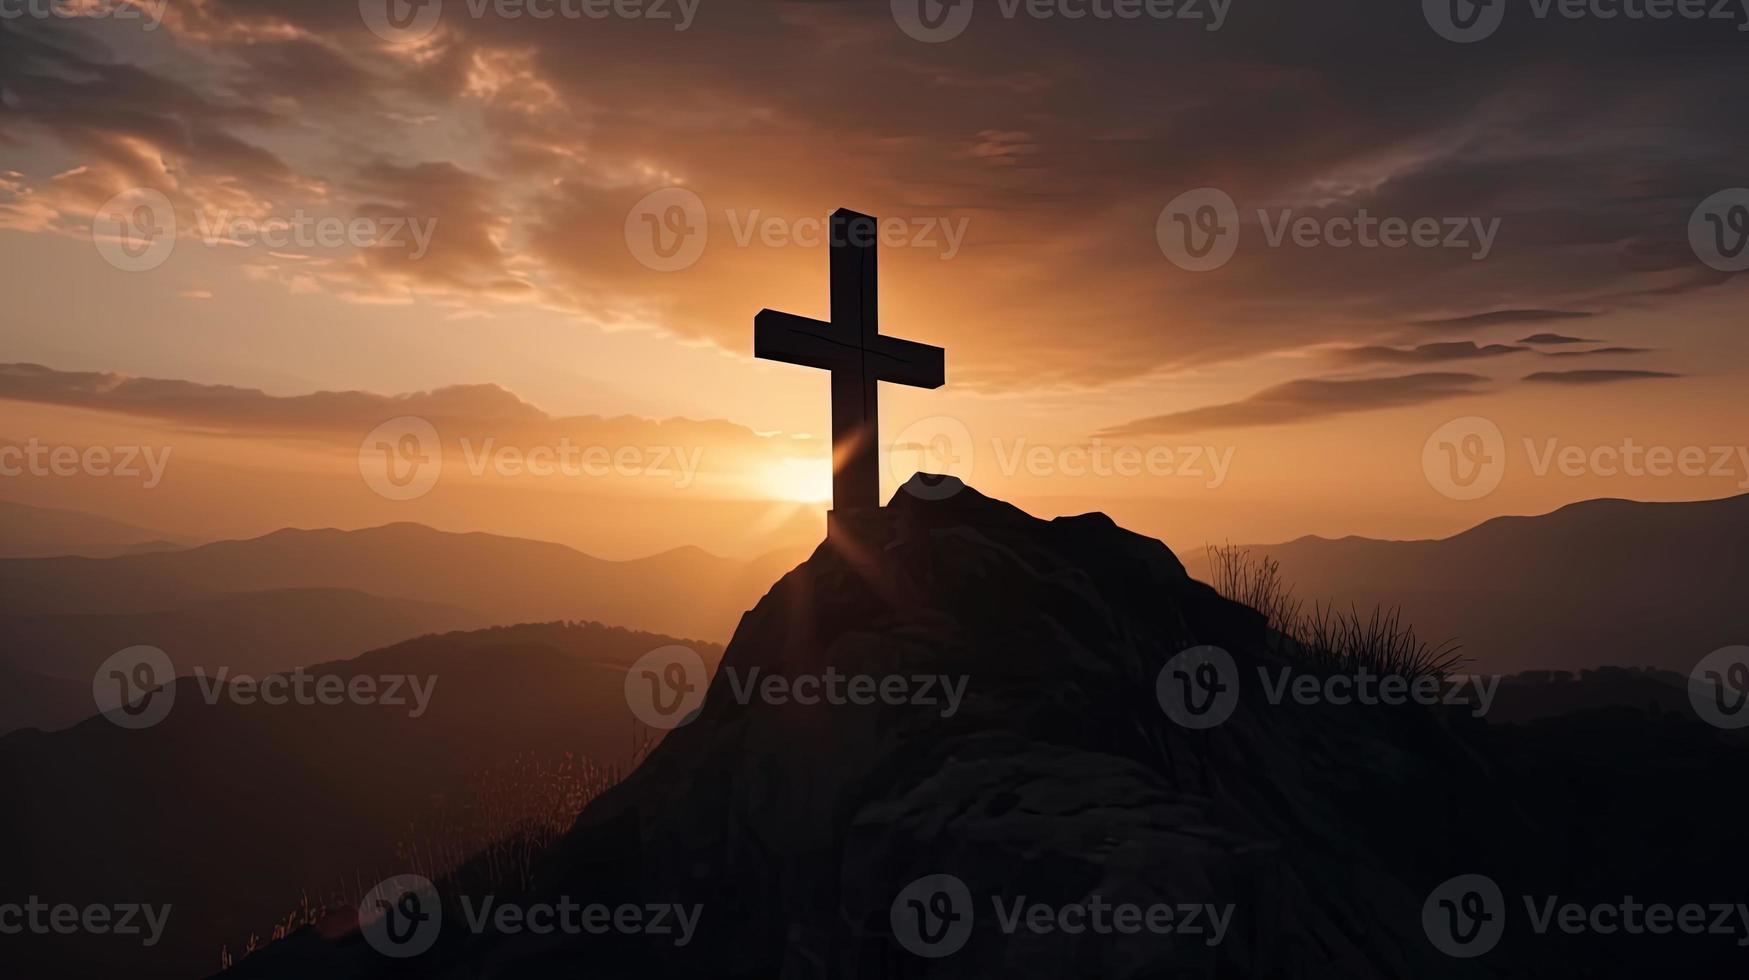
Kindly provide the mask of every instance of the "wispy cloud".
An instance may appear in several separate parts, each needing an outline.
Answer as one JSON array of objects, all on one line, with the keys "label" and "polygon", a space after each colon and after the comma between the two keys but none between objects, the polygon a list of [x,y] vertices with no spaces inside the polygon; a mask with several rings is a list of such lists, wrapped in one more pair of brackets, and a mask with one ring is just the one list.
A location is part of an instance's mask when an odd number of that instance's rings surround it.
[{"label": "wispy cloud", "polygon": [[1382,346],[1370,346],[1344,349],[1337,352],[1338,358],[1351,363],[1425,363],[1484,358],[1526,352],[1528,347],[1500,344],[1478,345],[1472,341],[1426,344],[1411,348],[1398,348]]},{"label": "wispy cloud", "polygon": [[1422,373],[1404,376],[1349,380],[1301,379],[1268,388],[1240,401],[1203,407],[1136,420],[1101,432],[1102,436],[1168,435],[1222,428],[1255,427],[1295,423],[1360,412],[1415,405],[1477,393],[1489,379],[1479,375],[1460,373]]},{"label": "wispy cloud", "polygon": [[1557,345],[1589,343],[1593,343],[1597,341],[1590,339],[1573,337],[1555,333],[1544,332],[1531,335],[1519,341],[1520,344]]},{"label": "wispy cloud", "polygon": [[[1548,309],[1508,309],[1448,318],[1422,320],[1417,322],[1417,326],[1437,328],[1478,328],[1520,324],[1583,319],[1594,317],[1596,313]],[[1525,343],[1534,342],[1528,338]]]},{"label": "wispy cloud", "polygon": [[1593,385],[1645,379],[1678,378],[1682,375],[1667,372],[1638,370],[1604,370],[1600,369],[1533,373],[1524,378],[1525,382],[1570,385]]}]

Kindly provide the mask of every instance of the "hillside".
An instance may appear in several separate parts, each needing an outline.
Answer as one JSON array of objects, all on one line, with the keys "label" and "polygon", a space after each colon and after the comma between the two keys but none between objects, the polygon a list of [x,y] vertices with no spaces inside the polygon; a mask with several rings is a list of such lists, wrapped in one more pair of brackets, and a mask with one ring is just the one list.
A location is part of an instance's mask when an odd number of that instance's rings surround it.
[{"label": "hillside", "polygon": [[264,674],[348,656],[423,634],[490,626],[486,615],[438,603],[379,597],[348,589],[286,589],[270,591],[229,593],[177,608],[136,612],[0,616],[0,668],[36,677],[45,688],[39,696],[0,703],[0,734],[24,727],[61,728],[97,713],[91,691],[93,671],[116,651],[143,644],[165,650],[180,675],[223,667],[237,673]]},{"label": "hillside", "polygon": [[[1727,775],[1749,762],[1744,743],[1682,717],[1593,710],[1522,725],[1487,725],[1463,709],[1270,700],[1250,677],[1255,670],[1311,673],[1277,657],[1257,615],[1193,580],[1167,548],[1094,514],[1043,522],[967,489],[942,501],[899,497],[844,544],[828,543],[778,583],[741,624],[693,722],[671,734],[628,779],[586,808],[569,834],[536,861],[533,884],[513,896],[478,863],[427,893],[393,887],[400,911],[436,925],[405,938],[351,931],[340,921],[299,933],[241,962],[226,977],[769,977],[1219,977],[1380,978],[1643,976],[1668,959],[1668,937],[1640,935],[1605,944],[1536,935],[1517,912],[1499,947],[1480,959],[1446,956],[1423,909],[1459,874],[1487,874],[1507,893],[1718,900],[1732,893],[1749,859],[1717,850],[1749,794]],[[684,937],[635,928],[544,933],[467,920],[484,887],[517,909],[561,908],[566,901],[694,910],[697,929]],[[807,703],[748,691],[751,671],[795,686],[827,672],[896,687],[894,697]],[[1171,670],[1212,643],[1225,649],[1233,668],[1213,667],[1207,722],[1190,725]],[[1723,975],[1742,953],[1726,936],[1690,938],[1681,955],[1690,975]],[[1115,909],[1171,910],[1179,928],[1110,929]]]},{"label": "hillside", "polygon": [[[426,637],[309,669],[312,677],[412,677],[400,704],[209,702],[195,679],[181,680],[169,716],[150,729],[126,730],[99,716],[59,733],[20,732],[0,738],[0,785],[30,788],[0,810],[0,879],[15,894],[111,896],[173,904],[175,912],[162,944],[150,950],[104,937],[75,937],[62,944],[40,938],[7,937],[6,962],[34,980],[101,975],[188,977],[210,971],[223,944],[237,950],[252,931],[264,936],[307,895],[317,900],[408,855],[454,850],[459,861],[485,842],[457,827],[506,833],[518,820],[571,816],[550,794],[600,781],[599,769],[627,765],[635,735],[624,692],[625,666],[651,649],[682,641],[592,624],[552,623]],[[721,648],[692,644],[712,664]],[[420,711],[415,686],[429,694]]]}]

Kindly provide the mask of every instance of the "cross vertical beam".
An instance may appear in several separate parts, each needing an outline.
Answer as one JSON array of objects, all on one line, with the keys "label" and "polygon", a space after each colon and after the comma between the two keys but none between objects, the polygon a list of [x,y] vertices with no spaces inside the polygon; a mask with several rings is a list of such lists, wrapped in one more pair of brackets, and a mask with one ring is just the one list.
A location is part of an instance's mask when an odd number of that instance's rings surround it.
[{"label": "cross vertical beam", "polygon": [[764,309],[755,318],[755,356],[831,371],[834,510],[854,511],[879,507],[880,468],[878,422],[878,382],[886,381],[928,388],[940,387],[945,381],[943,349],[885,336],[879,333],[877,261],[878,221],[870,216],[839,208],[829,222],[830,323]]}]

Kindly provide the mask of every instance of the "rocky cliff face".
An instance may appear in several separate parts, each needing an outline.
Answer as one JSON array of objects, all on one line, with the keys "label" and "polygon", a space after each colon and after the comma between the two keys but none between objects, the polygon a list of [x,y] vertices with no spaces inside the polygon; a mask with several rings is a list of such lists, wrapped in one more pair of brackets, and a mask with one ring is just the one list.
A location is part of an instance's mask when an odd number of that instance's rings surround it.
[{"label": "rocky cliff face", "polygon": [[[1043,521],[953,483],[919,483],[786,575],[742,621],[692,721],[674,730],[635,774],[585,810],[569,838],[547,855],[524,903],[675,903],[700,909],[696,932],[682,946],[673,935],[466,933],[452,904],[439,945],[404,964],[359,953],[372,967],[439,976],[641,975],[750,977],[1075,976],[1423,977],[1489,975],[1474,963],[1441,955],[1423,934],[1422,904],[1430,889],[1455,873],[1448,851],[1483,848],[1502,820],[1481,817],[1488,777],[1433,711],[1274,705],[1255,695],[1257,667],[1274,667],[1259,615],[1191,579],[1168,549],[1097,514]],[[1210,644],[1224,649],[1250,687],[1223,725],[1197,729],[1178,724],[1162,707],[1161,671],[1177,653]],[[298,960],[293,942],[245,963],[245,975]]]}]

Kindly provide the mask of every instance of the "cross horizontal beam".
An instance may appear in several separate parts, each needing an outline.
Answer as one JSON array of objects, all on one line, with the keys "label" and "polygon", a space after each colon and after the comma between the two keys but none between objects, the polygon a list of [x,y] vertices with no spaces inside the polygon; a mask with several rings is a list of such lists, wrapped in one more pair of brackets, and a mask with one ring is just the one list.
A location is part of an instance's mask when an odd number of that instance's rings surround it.
[{"label": "cross horizontal beam", "polygon": [[832,324],[806,317],[767,309],[756,314],[754,353],[759,358],[823,369],[858,369],[869,379],[931,389],[942,387],[945,382],[945,353],[944,348],[876,334],[865,347],[856,333],[832,329]]}]

